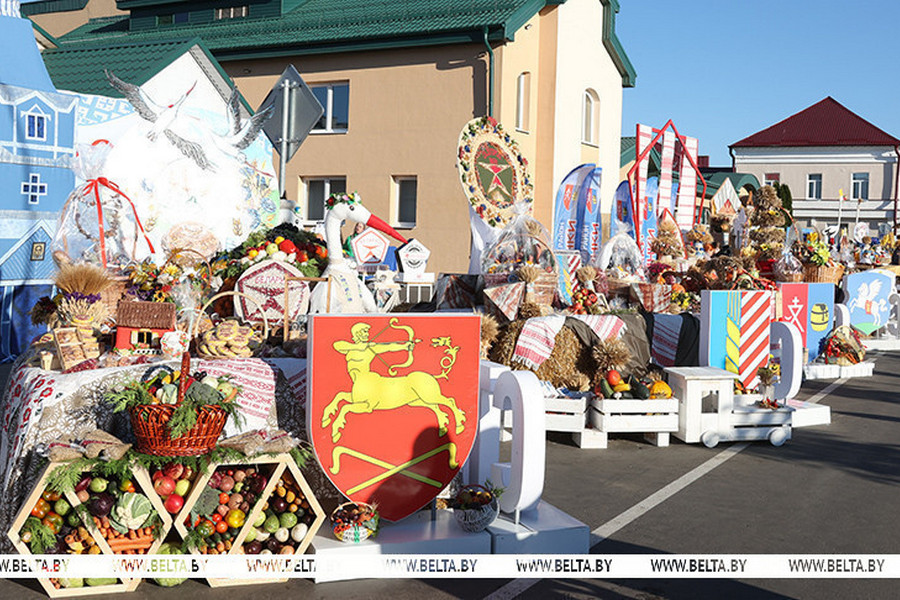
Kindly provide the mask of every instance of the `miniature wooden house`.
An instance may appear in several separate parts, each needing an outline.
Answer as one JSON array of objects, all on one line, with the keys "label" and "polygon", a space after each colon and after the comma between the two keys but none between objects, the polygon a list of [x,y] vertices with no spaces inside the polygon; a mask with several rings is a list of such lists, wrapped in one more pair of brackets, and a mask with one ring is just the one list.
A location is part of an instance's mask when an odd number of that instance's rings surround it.
[{"label": "miniature wooden house", "polygon": [[117,350],[155,349],[160,347],[160,338],[164,333],[175,330],[176,308],[174,304],[165,302],[129,301],[119,301],[117,309],[116,318],[117,328],[115,346]]}]

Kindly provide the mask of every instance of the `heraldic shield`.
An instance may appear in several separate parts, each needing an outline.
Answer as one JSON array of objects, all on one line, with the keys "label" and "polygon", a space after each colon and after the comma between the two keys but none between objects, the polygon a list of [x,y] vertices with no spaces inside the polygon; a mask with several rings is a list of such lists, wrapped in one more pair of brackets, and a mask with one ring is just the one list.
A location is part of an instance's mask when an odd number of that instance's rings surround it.
[{"label": "heraldic shield", "polygon": [[467,459],[474,442],[478,423],[478,397],[480,318],[476,315],[315,315],[310,317],[307,424],[309,436],[323,470],[338,490],[353,501],[375,503],[382,517],[395,522],[422,508],[447,486]]}]

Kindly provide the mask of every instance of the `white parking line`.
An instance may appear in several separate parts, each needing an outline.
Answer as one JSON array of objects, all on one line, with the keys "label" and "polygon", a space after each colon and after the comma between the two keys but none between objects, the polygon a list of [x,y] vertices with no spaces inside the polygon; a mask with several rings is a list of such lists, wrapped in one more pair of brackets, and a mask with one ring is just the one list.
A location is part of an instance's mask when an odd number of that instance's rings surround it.
[{"label": "white parking line", "polygon": [[[642,516],[674,495],[738,454],[749,446],[750,442],[742,442],[726,448],[708,460],[602,525],[591,532],[590,546],[593,547]],[[518,579],[510,582],[487,596],[483,600],[510,600],[520,595],[540,581],[536,579]],[[807,402],[816,403],[847,381],[846,377],[833,382],[812,396]]]}]

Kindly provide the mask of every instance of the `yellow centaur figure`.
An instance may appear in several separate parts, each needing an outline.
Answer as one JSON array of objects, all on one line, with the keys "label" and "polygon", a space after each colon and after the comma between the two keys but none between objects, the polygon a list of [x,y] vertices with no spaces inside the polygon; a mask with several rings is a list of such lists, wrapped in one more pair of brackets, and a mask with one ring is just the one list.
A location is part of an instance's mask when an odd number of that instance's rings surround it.
[{"label": "yellow centaur figure", "polygon": [[446,356],[440,361],[444,371],[437,376],[421,371],[412,372],[404,376],[385,377],[370,370],[371,364],[376,357],[383,361],[379,355],[389,352],[409,351],[409,359],[405,365],[388,367],[389,374],[394,375],[397,368],[411,364],[413,348],[419,340],[413,339],[414,332],[411,327],[397,324],[397,317],[390,320],[390,327],[407,330],[410,340],[399,342],[376,342],[369,339],[370,325],[362,322],[354,324],[350,330],[352,341],[339,340],[333,343],[334,349],[345,356],[352,387],[351,392],[339,392],[323,411],[322,428],[332,425],[332,440],[337,442],[346,423],[348,413],[370,413],[375,410],[389,410],[405,406],[424,407],[433,411],[437,419],[441,437],[447,433],[450,418],[439,408],[444,405],[454,415],[457,435],[464,431],[465,413],[459,409],[454,399],[446,397],[442,394],[438,378],[446,378],[455,361],[459,347],[453,347],[449,336],[432,339],[432,346],[446,346]]}]

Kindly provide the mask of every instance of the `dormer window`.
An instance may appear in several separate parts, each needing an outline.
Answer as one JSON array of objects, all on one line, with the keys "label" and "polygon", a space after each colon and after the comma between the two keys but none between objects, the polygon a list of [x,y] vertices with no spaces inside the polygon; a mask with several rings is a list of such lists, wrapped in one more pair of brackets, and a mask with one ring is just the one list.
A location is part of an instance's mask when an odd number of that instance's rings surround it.
[{"label": "dormer window", "polygon": [[26,121],[26,127],[25,136],[27,140],[31,140],[46,141],[47,123],[49,117],[41,111],[39,107],[35,106],[25,113]]},{"label": "dormer window", "polygon": [[244,6],[239,6],[224,8],[219,8],[215,9],[215,19],[218,20],[247,17],[249,13],[249,5],[242,5]]}]

